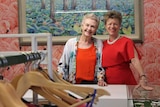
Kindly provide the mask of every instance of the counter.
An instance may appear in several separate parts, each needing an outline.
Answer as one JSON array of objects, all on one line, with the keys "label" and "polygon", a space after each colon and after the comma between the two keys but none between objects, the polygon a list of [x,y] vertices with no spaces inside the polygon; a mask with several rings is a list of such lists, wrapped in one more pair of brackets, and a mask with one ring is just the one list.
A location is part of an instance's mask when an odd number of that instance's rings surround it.
[{"label": "counter", "polygon": [[[101,87],[96,85],[92,85],[86,84],[88,85],[79,85],[77,86],[91,87],[96,89],[97,88],[101,88],[108,91],[111,95],[109,96],[104,95],[104,96],[99,97],[99,102],[98,100],[97,104],[94,104],[94,107],[138,107],[142,106],[147,107],[160,107],[160,85],[152,85],[153,89],[154,88],[152,91],[148,91],[144,90],[141,88],[135,88],[135,85],[110,85],[103,87]],[[23,97],[24,98],[28,100],[28,99],[33,100],[33,94],[32,90],[28,90]],[[39,100],[44,99],[42,96],[38,95],[38,98]]]},{"label": "counter", "polygon": [[[109,96],[103,96],[99,97],[99,101],[97,102],[98,103],[93,106],[96,107],[128,107],[128,101],[127,86],[125,85],[110,85],[103,87],[102,87],[95,85],[81,85],[79,86],[90,87],[97,89],[95,88],[101,88],[108,91],[111,95]],[[23,97],[24,98],[28,100],[32,100],[33,98],[33,94],[32,90],[28,90]],[[43,99],[43,97],[39,95],[38,94],[38,99]]]}]

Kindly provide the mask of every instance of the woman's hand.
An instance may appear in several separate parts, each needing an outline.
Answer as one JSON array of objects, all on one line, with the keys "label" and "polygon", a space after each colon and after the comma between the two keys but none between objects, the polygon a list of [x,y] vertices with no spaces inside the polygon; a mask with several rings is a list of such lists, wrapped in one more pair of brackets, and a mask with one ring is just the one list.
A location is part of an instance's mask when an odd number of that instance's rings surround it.
[{"label": "woman's hand", "polygon": [[138,85],[137,88],[141,87],[145,90],[152,91],[154,89],[152,87],[148,86],[147,85],[147,80],[145,76],[144,76],[142,77],[141,77]]},{"label": "woman's hand", "polygon": [[107,83],[103,80],[99,80],[98,83],[99,86],[107,86]]},{"label": "woman's hand", "polygon": [[97,77],[98,81],[97,85],[98,84],[100,86],[107,86],[107,84],[104,80],[105,72],[99,72]]}]

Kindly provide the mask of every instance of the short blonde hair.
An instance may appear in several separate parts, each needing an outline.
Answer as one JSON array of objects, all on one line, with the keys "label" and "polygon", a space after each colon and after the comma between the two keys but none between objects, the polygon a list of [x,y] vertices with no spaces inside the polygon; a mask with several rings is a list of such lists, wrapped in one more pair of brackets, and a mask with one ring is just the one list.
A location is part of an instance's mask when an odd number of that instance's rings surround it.
[{"label": "short blonde hair", "polygon": [[108,19],[110,18],[114,19],[118,19],[121,26],[122,20],[122,16],[120,12],[113,10],[110,11],[108,11],[104,16],[104,23],[106,24]]},{"label": "short blonde hair", "polygon": [[100,22],[99,18],[93,13],[88,14],[84,15],[83,19],[82,20],[82,25],[86,19],[91,19],[96,21],[97,23],[97,28],[99,26],[99,22]]}]

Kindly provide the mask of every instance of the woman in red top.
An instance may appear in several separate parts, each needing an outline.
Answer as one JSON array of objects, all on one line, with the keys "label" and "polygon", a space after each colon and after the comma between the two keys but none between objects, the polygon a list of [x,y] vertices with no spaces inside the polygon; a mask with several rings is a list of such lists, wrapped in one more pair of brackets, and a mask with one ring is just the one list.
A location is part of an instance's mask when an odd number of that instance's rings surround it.
[{"label": "woman in red top", "polygon": [[105,22],[105,27],[109,35],[109,38],[105,41],[104,42],[103,52],[102,59],[102,66],[105,68],[106,72],[106,79],[108,84],[121,84],[132,85],[136,85],[137,83],[132,72],[130,68],[130,64],[134,65],[133,66],[138,72],[140,76],[139,86],[141,86],[146,89],[148,90],[152,90],[152,88],[147,86],[146,81],[146,76],[144,73],[139,59],[140,57],[132,40],[126,37],[122,36],[119,35],[119,31],[121,26],[122,18],[122,14],[116,11],[110,11],[106,13],[104,18]]}]

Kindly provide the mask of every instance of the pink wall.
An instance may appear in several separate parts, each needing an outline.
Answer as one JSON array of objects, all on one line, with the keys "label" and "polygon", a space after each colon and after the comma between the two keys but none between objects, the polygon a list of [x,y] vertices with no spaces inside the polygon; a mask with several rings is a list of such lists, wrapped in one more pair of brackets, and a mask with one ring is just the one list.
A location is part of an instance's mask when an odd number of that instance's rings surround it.
[{"label": "pink wall", "polygon": [[[143,44],[139,44],[137,43],[136,45],[142,56],[141,62],[145,72],[147,73],[149,83],[154,84],[160,84],[160,36],[160,0],[144,0],[144,42]],[[18,13],[17,8],[18,10],[17,4],[17,0],[0,0],[0,34],[5,34],[6,32],[11,34],[16,33],[18,33]],[[0,38],[1,43],[0,47],[0,51],[15,51],[19,50],[19,43],[18,38]],[[10,81],[11,80],[17,75],[24,72],[24,64],[20,64],[20,65],[11,66],[9,70],[5,70],[5,72],[3,72],[4,78]],[[63,50],[63,46],[53,46],[53,62],[52,60],[53,65],[53,69],[56,69],[56,66]],[[30,47],[22,47],[22,50],[30,50]],[[43,49],[45,47],[39,47],[39,49]],[[136,78],[138,78],[137,74],[135,73]]]}]

